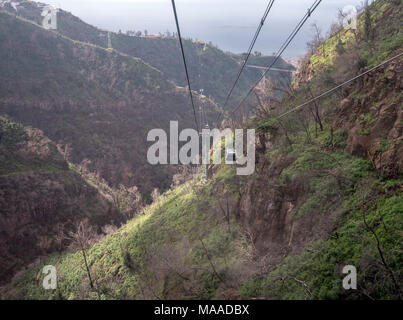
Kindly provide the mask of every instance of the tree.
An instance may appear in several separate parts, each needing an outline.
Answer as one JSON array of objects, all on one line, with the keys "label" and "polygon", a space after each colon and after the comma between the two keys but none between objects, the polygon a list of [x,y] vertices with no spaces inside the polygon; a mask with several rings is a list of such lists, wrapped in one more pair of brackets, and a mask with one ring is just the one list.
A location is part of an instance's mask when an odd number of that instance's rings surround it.
[{"label": "tree", "polygon": [[[368,0],[366,0],[363,6],[364,6],[365,11],[364,12],[364,36],[366,43],[370,43],[374,40],[375,36],[375,29],[373,26],[372,16],[372,12],[368,3]],[[372,45],[371,48],[372,50]]]},{"label": "tree", "polygon": [[341,38],[340,31],[342,30],[343,26],[338,22],[333,22],[330,27],[328,33],[328,38],[333,37],[335,36],[340,42],[340,36]]},{"label": "tree", "polygon": [[68,161],[71,156],[72,150],[71,144],[66,144],[64,148],[63,155],[65,161]]},{"label": "tree", "polygon": [[[313,39],[307,42],[307,46],[309,54],[311,55],[315,54],[315,53],[319,47],[323,44],[324,40],[323,36],[322,35],[322,31],[318,25],[316,24],[318,23],[313,23],[311,26],[313,30]],[[325,53],[324,52],[324,48],[322,48],[322,50],[321,54]]]},{"label": "tree", "polygon": [[[319,110],[319,106],[317,101],[315,101],[313,102],[314,108],[314,112],[310,107],[309,109],[315,121],[316,135],[317,138],[317,127],[319,124],[320,130],[321,131],[323,131],[324,130],[322,122],[321,117]],[[308,83],[307,85],[307,89],[311,98],[314,98],[314,94],[312,91],[312,90]]]},{"label": "tree", "polygon": [[[255,90],[255,92],[257,103],[253,111],[257,118],[265,121],[270,118],[279,111],[281,105],[280,101],[276,97],[276,92],[279,92],[284,95],[291,99],[295,98],[294,88],[290,86],[283,88],[281,84],[279,85],[275,84],[272,79],[266,79],[260,83]],[[289,131],[287,127],[280,121],[278,121],[278,124],[281,129],[282,133],[286,138],[290,146],[292,146],[292,141],[289,135]]]},{"label": "tree", "polygon": [[135,36],[136,35],[136,31],[134,30],[127,30],[126,35],[129,36]]},{"label": "tree", "polygon": [[87,219],[81,221],[76,224],[76,230],[69,233],[68,237],[72,242],[72,246],[79,249],[81,252],[83,257],[85,268],[90,284],[91,289],[95,288],[93,280],[89,266],[87,256],[87,252],[88,248],[95,239],[96,237],[96,233],[94,229]]},{"label": "tree", "polygon": [[142,199],[141,194],[137,187],[135,186],[129,188],[121,184],[118,189],[112,189],[111,194],[114,203],[121,213],[125,215],[127,218],[131,218],[137,214],[142,208]]},{"label": "tree", "polygon": [[160,200],[161,199],[161,195],[158,188],[155,188],[152,193],[151,195],[154,203]]}]

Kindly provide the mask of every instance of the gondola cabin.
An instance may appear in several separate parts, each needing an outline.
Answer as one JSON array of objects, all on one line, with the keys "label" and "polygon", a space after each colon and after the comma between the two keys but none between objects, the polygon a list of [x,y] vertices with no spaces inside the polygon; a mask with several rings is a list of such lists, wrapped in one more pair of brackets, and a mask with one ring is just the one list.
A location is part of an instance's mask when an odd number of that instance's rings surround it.
[{"label": "gondola cabin", "polygon": [[228,149],[230,150],[226,150],[226,156],[225,158],[226,164],[235,164],[237,160],[237,158],[236,151],[232,149]]}]

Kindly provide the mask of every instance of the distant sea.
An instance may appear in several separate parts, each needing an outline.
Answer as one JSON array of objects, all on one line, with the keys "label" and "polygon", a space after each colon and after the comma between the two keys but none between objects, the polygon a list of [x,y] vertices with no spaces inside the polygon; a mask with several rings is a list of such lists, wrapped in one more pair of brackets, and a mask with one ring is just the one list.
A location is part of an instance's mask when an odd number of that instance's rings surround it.
[{"label": "distant sea", "polygon": [[[183,36],[210,42],[227,52],[241,53],[246,51],[269,0],[176,0],[179,17]],[[171,4],[170,0],[40,0],[71,12],[88,23],[112,31],[147,30],[150,34],[175,30]],[[278,50],[281,45],[314,1],[310,0],[276,0],[254,50],[270,55]],[[311,24],[316,21],[325,35],[332,22],[336,20],[338,8],[342,8],[346,5],[358,5],[362,0],[327,0],[322,2],[305,26],[294,40],[283,56],[288,59],[304,55],[306,50],[306,43],[312,36]]]}]

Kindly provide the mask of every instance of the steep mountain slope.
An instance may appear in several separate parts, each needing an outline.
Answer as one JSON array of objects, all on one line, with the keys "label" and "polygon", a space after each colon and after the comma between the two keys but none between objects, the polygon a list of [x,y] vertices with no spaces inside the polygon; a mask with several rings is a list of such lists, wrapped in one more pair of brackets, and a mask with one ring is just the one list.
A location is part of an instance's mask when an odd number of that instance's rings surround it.
[{"label": "steep mountain slope", "polygon": [[[199,41],[185,40],[184,44],[192,86],[196,91],[203,89],[205,95],[212,98],[218,103],[223,104],[229,90],[238,73],[243,58],[239,55],[225,53],[213,45]],[[112,47],[119,52],[140,58],[162,72],[166,78],[181,86],[186,86],[186,79],[183,70],[183,63],[177,38],[153,38],[129,36],[111,32],[110,37]],[[57,32],[70,38],[79,41],[94,44],[101,47],[108,48],[108,32],[87,24],[70,13],[59,10],[57,17]],[[5,8],[10,12],[40,24],[44,18],[41,16],[42,4],[30,1],[19,1],[18,12],[9,5]],[[237,87],[234,92],[233,101],[237,101],[257,80],[261,74],[260,70],[252,69],[246,69]],[[258,61],[267,66],[272,57],[253,57],[253,65]],[[280,59],[276,67],[294,70],[292,66]],[[276,72],[270,74],[275,80],[281,75]],[[290,75],[286,75],[286,79],[290,80]]]},{"label": "steep mountain slope", "polygon": [[[374,63],[401,52],[402,35],[393,31],[402,7],[401,3],[377,0],[370,9],[371,26],[378,25],[370,43],[366,41],[365,12],[360,18],[360,26],[354,41],[338,41],[338,36],[349,35],[343,31],[326,41],[308,61],[304,69],[314,71],[300,75],[291,93],[279,104],[267,105],[266,116],[255,116],[248,125],[258,128],[256,172],[252,177],[239,177],[232,166],[222,165],[210,167],[210,179],[206,181],[199,177],[171,191],[116,233],[100,241],[88,250],[91,271],[97,279],[96,287],[91,290],[84,270],[78,268],[84,264],[78,251],[51,256],[45,263],[55,265],[61,277],[57,291],[46,291],[35,282],[44,264],[37,265],[19,278],[9,288],[7,297],[31,299],[152,299],[205,298],[328,299],[402,299],[402,275],[403,182],[401,169],[387,170],[396,160],[379,163],[349,149],[350,137],[361,133],[354,129],[355,120],[363,117],[364,130],[380,120],[390,142],[385,144],[370,132],[367,146],[378,146],[381,153],[399,153],[401,134],[399,130],[401,115],[401,73],[392,72],[387,93],[382,93],[382,86],[372,85],[388,78],[389,71],[401,67],[402,59],[380,69],[363,80],[348,86],[341,92],[320,100],[316,116],[314,105],[291,114],[280,122],[273,118],[318,93],[357,74]],[[345,290],[342,285],[345,265],[356,266],[358,274],[358,290]],[[382,100],[365,99],[360,108],[346,109],[344,98],[362,99],[361,92]],[[380,110],[395,103],[398,107],[379,114],[375,121],[366,121],[368,108]],[[361,60],[368,47],[374,48],[365,65]],[[336,52],[324,50],[336,41],[341,46]],[[349,73],[340,71],[340,65],[348,66]]]},{"label": "steep mountain slope", "polygon": [[[346,149],[350,154],[369,159],[380,173],[391,178],[402,175],[403,166],[403,149],[402,138],[403,134],[401,104],[403,86],[401,82],[402,66],[400,60],[396,60],[361,79],[338,94],[341,99],[340,107],[334,115],[333,128],[347,134]],[[403,18],[400,0],[395,4],[385,1],[377,1],[374,5],[370,6],[359,21],[359,28],[355,33],[349,30],[341,32],[324,43],[318,50],[317,54],[313,55],[298,75],[297,84],[302,90],[307,87],[307,80],[310,87],[320,86],[320,82],[324,81],[338,83],[351,77],[357,73],[366,71],[387,59],[400,53],[403,45],[403,38],[400,25]]]},{"label": "steep mountain slope", "polygon": [[[203,89],[204,94],[210,97],[220,104],[224,104],[227,95],[235,79],[243,61],[241,55],[237,55],[225,53],[211,44],[200,41],[185,40],[184,45],[186,57],[189,67],[190,79],[193,87],[198,90]],[[179,72],[183,64],[177,38],[156,39],[148,38],[131,37],[121,34],[113,34],[112,39],[113,46],[117,50],[133,56],[141,58],[163,72],[171,80],[180,85],[184,86],[186,82],[183,72]],[[227,108],[241,99],[262,74],[260,70],[246,68],[234,90],[233,94]],[[268,77],[274,80],[291,81],[291,75],[286,73],[270,72]],[[273,60],[273,57],[252,57],[248,64],[258,61],[258,65],[268,66]],[[276,68],[281,68],[295,70],[281,58],[276,64]]]},{"label": "steep mountain slope", "polygon": [[[126,225],[123,229],[92,246],[87,252],[92,274],[96,279],[96,290],[90,290],[80,251],[52,255],[45,263],[56,266],[60,276],[57,291],[42,290],[40,272],[45,264],[39,264],[16,280],[8,290],[8,298],[27,299],[101,299],[227,299],[246,298],[307,299],[364,298],[367,294],[374,298],[396,298],[395,289],[388,273],[382,266],[372,234],[362,225],[361,192],[368,190],[367,185],[374,186],[379,194],[368,206],[366,217],[373,227],[382,244],[383,252],[393,273],[401,279],[399,268],[402,262],[397,253],[400,247],[398,230],[402,229],[401,192],[398,181],[390,182],[377,179],[368,162],[354,158],[340,150],[319,155],[321,148],[303,147],[293,153],[279,158],[277,153],[275,167],[263,169],[262,174],[254,179],[240,180],[231,167],[221,167],[207,184],[198,179],[164,195],[163,199]],[[358,267],[360,291],[345,291],[342,286],[342,268],[349,263]],[[334,155],[343,168],[340,177],[354,177],[339,189],[336,179],[329,175],[319,174],[307,177],[305,168],[309,165],[310,172],[333,170]],[[291,164],[285,168],[288,172],[278,178],[273,177],[286,160]],[[291,170],[296,170],[289,183],[286,175]],[[313,188],[309,196],[306,188]],[[377,223],[381,215],[383,223]],[[374,277],[381,282],[372,282]],[[34,280],[39,276],[38,285]]]},{"label": "steep mountain slope", "polygon": [[112,203],[102,196],[97,189],[90,185],[75,171],[69,165],[58,151],[56,146],[37,129],[26,128],[0,116],[0,250],[0,284],[9,279],[13,274],[39,256],[43,256],[52,252],[65,249],[68,242],[63,236],[70,230],[74,230],[74,224],[84,218],[88,218],[91,223],[99,227],[109,224],[119,224],[124,220],[122,216]]},{"label": "steep mountain slope", "polygon": [[[143,193],[149,193],[156,187],[164,189],[170,186],[173,169],[169,167],[153,167],[147,163],[147,134],[149,130],[156,128],[168,129],[170,120],[178,120],[181,128],[194,127],[193,113],[186,89],[178,87],[166,80],[161,73],[140,60],[91,45],[75,42],[56,33],[48,31],[30,22],[22,20],[4,12],[0,12],[0,72],[1,76],[0,89],[0,112],[8,115],[18,122],[40,129],[56,143],[68,148],[70,161],[76,164],[86,164],[89,170],[96,173],[114,186],[121,184],[128,186],[138,186]],[[216,107],[207,99],[197,95],[196,103],[204,105],[208,116],[213,117]]]}]

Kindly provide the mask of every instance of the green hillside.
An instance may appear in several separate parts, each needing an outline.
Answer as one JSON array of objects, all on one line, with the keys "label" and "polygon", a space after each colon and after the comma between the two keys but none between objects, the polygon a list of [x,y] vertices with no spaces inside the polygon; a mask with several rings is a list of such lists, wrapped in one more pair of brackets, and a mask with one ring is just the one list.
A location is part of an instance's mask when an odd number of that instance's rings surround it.
[{"label": "green hillside", "polygon": [[[352,40],[345,41],[349,34],[341,31],[329,39],[306,61],[289,94],[280,103],[272,102],[248,122],[248,127],[258,128],[256,173],[249,177],[236,176],[233,166],[219,165],[210,167],[210,178],[207,182],[199,176],[191,181],[165,193],[161,199],[146,209],[123,228],[88,248],[89,269],[95,284],[91,290],[80,250],[51,255],[44,263],[37,264],[7,287],[4,297],[16,299],[310,299],[327,299],[370,300],[402,298],[402,230],[403,224],[402,133],[401,58],[348,85],[342,90],[280,120],[274,118],[304,101],[361,72],[374,64],[401,52],[402,34],[395,26],[402,13],[402,3],[379,0],[360,16],[359,27]],[[54,264],[60,275],[57,290],[43,291],[41,269],[46,264]],[[356,266],[358,274],[358,290],[343,290],[343,268],[346,264]],[[337,41],[337,53],[327,49]]]},{"label": "green hillside", "polygon": [[[208,43],[184,39],[186,57],[189,65],[190,78],[193,89],[197,91],[203,88],[205,96],[210,97],[218,103],[222,105],[235,79],[243,61],[241,56],[227,53]],[[178,39],[173,37],[165,38],[152,38],[131,36],[111,32],[110,37],[113,49],[125,54],[140,58],[147,63],[161,71],[165,77],[180,86],[186,86],[186,81]],[[101,47],[108,48],[108,32],[92,26],[79,19],[70,13],[60,10],[58,14],[58,28],[56,32],[75,40],[96,45]],[[247,69],[242,76],[231,101],[235,103],[245,94],[261,75],[261,71],[254,69]],[[22,17],[41,24],[43,18],[36,2],[28,1],[15,1],[20,3],[18,13]],[[267,66],[273,57],[252,57],[251,62]],[[280,59],[276,67],[294,70],[292,66]],[[12,6],[5,7],[12,13],[16,13]],[[274,79],[278,79],[280,74],[276,73],[271,74]],[[290,79],[288,75],[285,79]]]}]

